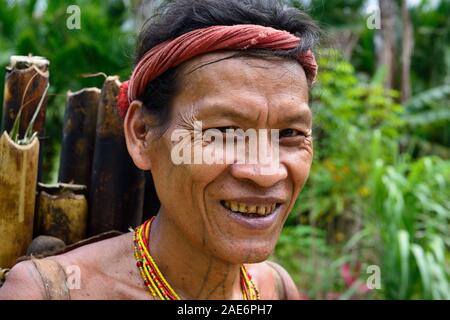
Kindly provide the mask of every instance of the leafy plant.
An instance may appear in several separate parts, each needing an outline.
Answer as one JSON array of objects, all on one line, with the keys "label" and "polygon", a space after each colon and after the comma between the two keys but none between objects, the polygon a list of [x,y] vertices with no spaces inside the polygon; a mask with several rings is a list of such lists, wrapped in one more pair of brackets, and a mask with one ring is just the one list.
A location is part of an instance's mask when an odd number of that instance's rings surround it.
[{"label": "leafy plant", "polygon": [[448,250],[450,246],[450,202],[448,196],[450,192],[450,162],[437,158],[427,157],[413,162],[404,159],[393,166],[385,165],[381,160],[374,169],[371,189],[374,194],[371,200],[370,213],[375,216],[378,228],[373,230],[371,237],[375,236],[381,240],[379,248],[380,260],[383,274],[382,279],[386,298],[395,299],[417,298],[434,299],[450,299],[450,274]]},{"label": "leafy plant", "polygon": [[[125,6],[123,0],[77,0],[70,3],[79,6],[81,10],[81,29],[69,30],[66,25],[68,2],[60,0],[45,1],[27,0],[0,0],[0,69],[6,65],[11,55],[26,55],[30,53],[45,57],[50,61],[50,87],[48,91],[48,99],[46,119],[46,132],[43,162],[43,182],[55,182],[59,161],[59,153],[62,134],[64,110],[67,90],[76,91],[86,87],[102,87],[102,78],[84,78],[82,74],[101,72],[108,74],[119,74],[123,80],[130,75],[133,57],[134,33],[127,26],[132,22],[130,12],[132,8]],[[3,75],[0,79],[0,87],[4,86]],[[0,90],[0,102],[3,97],[3,90]]]},{"label": "leafy plant", "polygon": [[[47,85],[40,99],[40,100],[31,120],[30,121],[24,134],[24,137],[20,139],[19,136],[19,128],[21,120],[24,103],[22,99],[22,104],[16,117],[12,128],[10,133],[10,137],[12,137],[13,141],[20,145],[26,145],[31,143],[34,139],[37,136],[38,132],[33,131],[34,124],[41,109],[47,93],[49,88],[49,83]],[[27,94],[28,84],[23,95],[24,96]],[[33,76],[29,82],[30,84],[33,79]]]},{"label": "leafy plant", "polygon": [[[419,140],[418,145],[423,153],[430,149],[428,145],[432,146],[431,150],[446,148],[450,147],[450,85],[445,84],[424,91],[412,97],[406,104],[406,110],[408,111],[403,118],[410,128],[415,138]],[[450,155],[449,150],[438,153],[449,159]]]},{"label": "leafy plant", "polygon": [[[354,298],[367,276],[364,271],[368,265],[380,266],[382,289],[367,293],[374,298],[401,299],[417,298],[449,299],[449,271],[450,203],[449,199],[450,161],[434,157],[414,158],[414,146],[410,145],[405,117],[409,111],[395,102],[396,92],[385,92],[375,76],[370,82],[358,79],[352,66],[333,51],[322,51],[320,55],[321,71],[318,84],[313,94],[312,107],[315,114],[315,157],[309,180],[299,197],[275,252],[275,257],[292,272],[301,290],[313,298]],[[349,288],[343,280],[341,269],[349,265],[360,269],[355,278],[359,278]]]}]

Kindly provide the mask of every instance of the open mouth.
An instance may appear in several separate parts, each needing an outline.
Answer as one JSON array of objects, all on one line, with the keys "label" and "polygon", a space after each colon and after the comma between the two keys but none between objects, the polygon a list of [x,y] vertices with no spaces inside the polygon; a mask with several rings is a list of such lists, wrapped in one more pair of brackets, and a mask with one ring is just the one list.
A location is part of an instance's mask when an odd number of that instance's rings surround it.
[{"label": "open mouth", "polygon": [[219,203],[225,208],[233,212],[234,213],[249,217],[255,218],[268,216],[275,212],[280,205],[279,203],[265,204],[251,204],[243,203],[235,201],[227,201],[223,200]]}]

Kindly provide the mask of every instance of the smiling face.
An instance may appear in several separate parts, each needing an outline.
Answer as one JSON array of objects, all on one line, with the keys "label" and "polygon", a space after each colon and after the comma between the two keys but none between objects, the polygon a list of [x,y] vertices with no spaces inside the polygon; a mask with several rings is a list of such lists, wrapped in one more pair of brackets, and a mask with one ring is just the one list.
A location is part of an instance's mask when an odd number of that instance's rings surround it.
[{"label": "smiling face", "polygon": [[[151,140],[145,152],[148,161],[134,161],[143,169],[151,169],[161,206],[160,214],[164,214],[177,228],[186,240],[195,246],[225,261],[236,263],[253,263],[265,260],[272,252],[283,226],[297,197],[308,177],[313,155],[311,128],[312,115],[308,103],[308,86],[304,71],[297,62],[283,59],[273,60],[246,57],[222,59],[229,56],[229,52],[203,55],[184,64],[180,69],[180,88],[171,105],[171,115],[167,129],[162,136]],[[175,144],[170,139],[176,129],[189,129],[194,119],[202,122],[203,130],[218,128],[222,132],[227,128],[279,130],[279,164],[268,171],[263,171],[267,164],[174,164],[170,155]],[[137,159],[136,148],[131,148],[127,137],[130,154]]]}]

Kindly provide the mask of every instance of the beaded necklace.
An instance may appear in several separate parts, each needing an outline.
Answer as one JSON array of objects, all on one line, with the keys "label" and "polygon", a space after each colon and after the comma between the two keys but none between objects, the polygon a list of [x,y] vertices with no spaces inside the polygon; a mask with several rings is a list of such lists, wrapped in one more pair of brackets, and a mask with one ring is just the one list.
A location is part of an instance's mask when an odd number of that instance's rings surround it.
[{"label": "beaded necklace", "polygon": [[[152,296],[161,300],[182,300],[179,296],[168,283],[157,266],[155,261],[151,255],[149,250],[150,234],[151,225],[155,217],[153,217],[136,228],[134,234],[134,244],[136,264],[144,281],[145,286],[148,288]],[[244,265],[241,265],[240,270],[240,282],[244,300],[260,300],[260,295],[255,285],[252,280],[251,276]]]}]

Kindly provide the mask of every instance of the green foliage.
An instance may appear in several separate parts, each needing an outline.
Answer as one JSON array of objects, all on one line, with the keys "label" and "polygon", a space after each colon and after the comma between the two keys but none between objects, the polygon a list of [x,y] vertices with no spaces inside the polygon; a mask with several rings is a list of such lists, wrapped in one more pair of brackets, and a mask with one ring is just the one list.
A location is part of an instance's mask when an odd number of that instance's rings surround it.
[{"label": "green foliage", "polygon": [[[413,28],[413,39],[414,44],[411,65],[411,81],[413,97],[407,104],[421,103],[422,109],[406,114],[404,119],[410,126],[404,130],[414,131],[416,147],[416,153],[423,155],[430,154],[437,154],[449,158],[448,152],[444,149],[450,147],[450,125],[449,98],[448,94],[440,98],[432,94],[443,93],[445,88],[444,83],[450,83],[450,18],[450,2],[443,0],[431,1],[423,0],[408,6]],[[334,37],[338,31],[348,34],[351,32],[358,40],[356,45],[352,51],[351,60],[352,64],[363,77],[372,77],[377,71],[377,50],[381,49],[374,44],[379,43],[380,31],[367,28],[366,21],[372,12],[365,12],[365,6],[370,2],[357,0],[351,1],[312,1],[290,0],[293,4],[305,10],[317,20],[324,29],[324,34],[330,34]],[[396,56],[400,57],[402,27],[399,14],[398,21],[396,28],[397,48]],[[395,86],[399,87],[401,80],[401,61],[397,58]],[[433,99],[432,103],[423,104],[420,100],[426,96]],[[343,40],[337,36],[335,40],[339,42]]]},{"label": "green foliage", "polygon": [[381,159],[373,169],[372,184],[370,188],[374,195],[371,199],[368,213],[376,218],[378,229],[371,235],[380,238],[380,260],[383,266],[383,275],[384,293],[387,298],[394,299],[416,298],[435,299],[450,299],[450,270],[446,253],[446,248],[450,247],[450,201],[448,196],[450,192],[450,162],[432,157],[426,157],[412,162],[406,158],[393,165],[385,165]]},{"label": "green foliage", "polygon": [[404,109],[394,102],[395,92],[385,93],[381,85],[364,83],[356,78],[352,66],[331,52],[321,52],[321,67],[320,80],[313,94],[312,107],[315,113],[315,160],[306,193],[298,201],[298,212],[308,211],[310,219],[314,221],[324,213],[335,215],[339,215],[345,212],[359,213],[368,195],[367,183],[372,165],[379,158],[385,159],[391,163],[395,161],[398,151],[396,140],[400,137],[401,128],[404,124],[401,118]]},{"label": "green foliage", "polygon": [[[315,157],[309,181],[300,195],[277,245],[274,257],[286,267],[303,292],[310,298],[338,298],[345,299],[358,297],[357,286],[348,286],[342,278],[341,267],[347,263],[361,269],[354,275],[363,283],[366,279],[365,267],[373,264],[380,265],[382,288],[362,297],[398,299],[403,298],[449,299],[449,265],[450,159],[449,90],[448,85],[450,61],[449,32],[450,2],[437,0],[437,7],[430,7],[428,0],[410,10],[414,26],[415,45],[412,66],[412,80],[414,97],[403,106],[398,104],[398,92],[385,92],[381,84],[384,70],[376,67],[375,40],[376,31],[365,28],[364,1],[330,1],[314,0],[303,6],[304,1],[293,1],[319,21],[325,32],[348,29],[358,34],[359,41],[352,54],[352,64],[342,59],[338,53],[328,50],[321,51],[319,79],[312,96],[311,106],[315,114]],[[4,69],[13,54],[46,56],[50,61],[50,84],[46,128],[44,176],[46,182],[56,181],[66,91],[91,86],[102,86],[103,78],[86,78],[81,75],[102,72],[127,78],[131,70],[135,32],[129,31],[134,22],[131,9],[121,0],[45,0],[0,0],[0,68]],[[73,4],[81,7],[81,30],[69,30],[66,26],[66,7]],[[4,85],[0,76],[0,88]]]},{"label": "green foliage", "polygon": [[[444,84],[424,91],[414,96],[405,105],[408,111],[404,119],[409,126],[410,130],[414,130],[414,135],[418,137],[423,142],[419,144],[421,150],[428,150],[427,145],[430,144],[436,148],[443,146],[450,146],[450,85]],[[450,153],[445,151],[439,153],[447,158],[450,158]]]},{"label": "green foliage", "polygon": [[450,14],[450,2],[444,0],[437,1],[435,6],[431,5],[431,1],[421,1],[420,5],[411,10],[411,19],[415,27],[414,34],[414,51],[412,63],[412,82],[414,86],[414,92],[420,92],[433,87],[439,86],[447,80],[450,73],[450,65],[449,61],[450,53],[450,19],[448,18]]},{"label": "green foliage", "polygon": [[[384,91],[376,77],[368,83],[357,78],[351,65],[340,58],[338,54],[326,50],[321,52],[319,81],[313,93],[312,106],[315,113],[315,157],[309,181],[300,195],[277,247],[275,255],[294,275],[300,287],[312,298],[327,298],[326,292],[340,292],[340,298],[352,298],[354,293],[343,285],[339,271],[343,263],[366,266],[373,264],[380,266],[382,289],[371,293],[374,297],[393,299],[418,298],[448,299],[450,279],[449,261],[450,219],[450,161],[434,157],[413,158],[412,151],[413,147],[408,145],[407,117],[409,110],[394,102],[398,93]],[[343,227],[338,221],[351,221]],[[364,283],[364,272],[357,275]]]},{"label": "green foliage", "polygon": [[413,110],[419,110],[423,109],[427,106],[432,105],[433,103],[441,101],[445,99],[450,96],[450,85],[447,84],[429,89],[418,94],[410,99],[406,104],[406,108]]},{"label": "green foliage", "polygon": [[334,290],[335,285],[339,280],[338,274],[339,264],[333,262],[331,256],[333,253],[330,247],[327,243],[325,231],[308,225],[302,225],[298,226],[291,226],[285,227],[276,247],[276,257],[290,273],[303,292],[310,298],[325,298],[326,293]]},{"label": "green foliage", "polygon": [[[125,27],[130,18],[129,9],[125,7],[122,0],[83,0],[65,1],[61,0],[43,1],[22,0],[18,1],[0,0],[0,67],[3,71],[8,62],[11,55],[26,55],[30,53],[46,57],[50,60],[50,84],[46,123],[46,138],[44,142],[44,180],[48,182],[54,182],[55,172],[58,168],[60,143],[62,135],[62,124],[67,90],[76,91],[85,87],[102,85],[103,78],[86,78],[82,75],[102,72],[112,75],[118,74],[124,79],[128,78],[131,71],[132,61],[132,52],[134,44],[134,35],[127,31]],[[81,10],[81,30],[71,30],[67,28],[66,21],[69,16],[66,10],[69,5],[78,5]],[[4,87],[4,78],[0,76],[0,87]],[[0,90],[0,101],[3,100],[3,90]]]},{"label": "green foliage", "polygon": [[25,145],[29,144],[33,141],[35,137],[37,137],[38,132],[33,131],[34,124],[41,109],[49,87],[48,83],[41,97],[37,107],[28,125],[23,138],[19,140],[19,128],[22,115],[23,107],[23,103],[20,108],[11,130],[10,134],[9,134],[13,141],[21,145]]},{"label": "green foliage", "polygon": [[362,29],[363,24],[361,23],[364,18],[362,14],[362,9],[365,2],[364,0],[342,0],[328,1],[316,0],[306,1],[294,0],[290,2],[295,6],[307,12],[319,22],[322,27],[339,29],[344,27],[358,30]]}]

